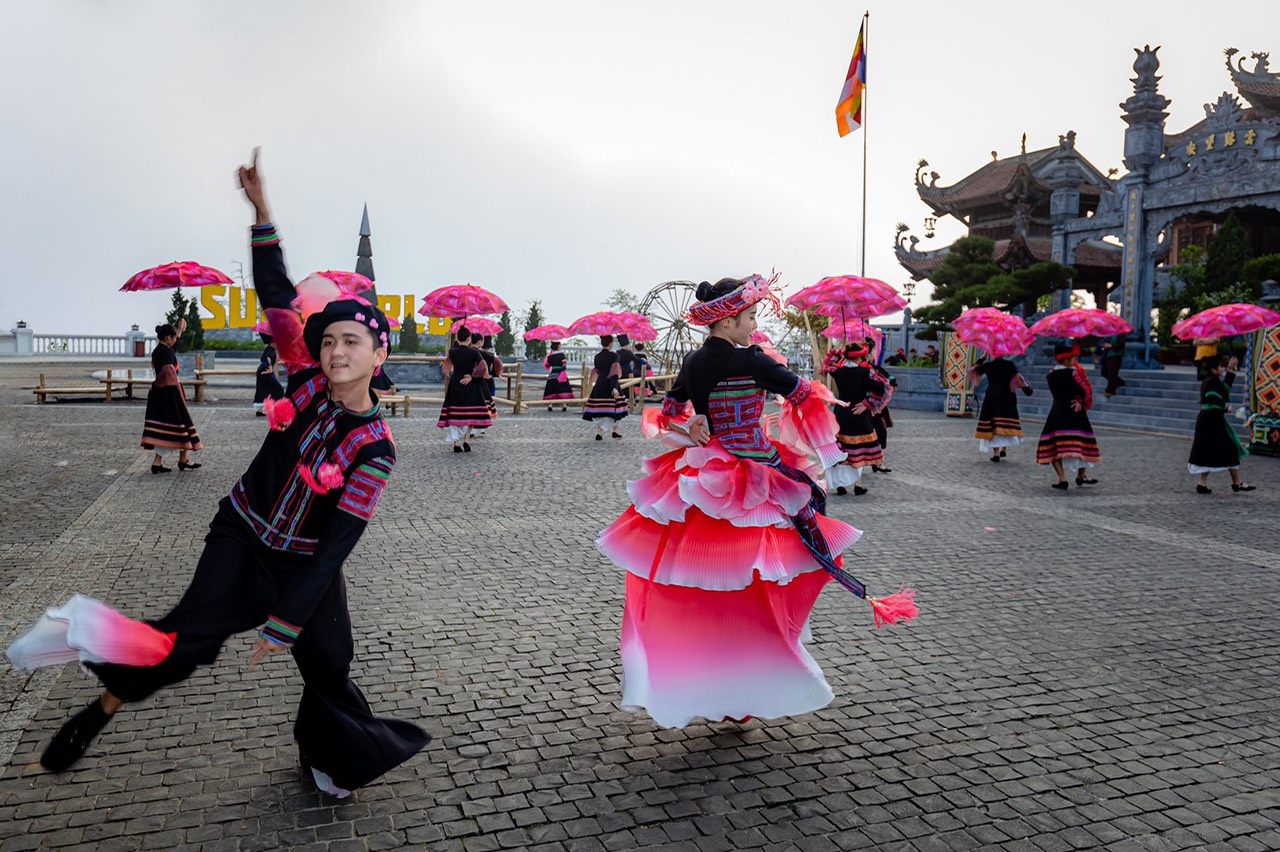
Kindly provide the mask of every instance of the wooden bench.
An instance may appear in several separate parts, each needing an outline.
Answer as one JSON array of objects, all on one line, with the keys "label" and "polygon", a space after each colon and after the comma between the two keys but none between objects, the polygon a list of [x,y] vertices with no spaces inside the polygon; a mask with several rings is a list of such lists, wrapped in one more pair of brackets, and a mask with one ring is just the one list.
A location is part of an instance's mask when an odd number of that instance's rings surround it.
[{"label": "wooden bench", "polygon": [[[189,382],[184,381],[183,384],[195,387],[195,401],[201,404],[205,401],[204,397],[205,387],[207,383],[206,377],[235,376],[257,376],[258,372],[257,368],[247,369],[204,369],[198,366],[195,372],[196,380]],[[197,358],[202,361],[202,356]]]},{"label": "wooden bench", "polygon": [[31,390],[36,396],[38,405],[48,402],[48,396],[101,396],[107,403],[111,402],[111,387],[93,386],[63,387],[51,387],[46,384],[46,374],[42,373],[39,376],[39,385]]},{"label": "wooden bench", "polygon": [[125,399],[134,399],[134,385],[142,385],[149,386],[154,380],[150,378],[134,378],[132,369],[127,370],[127,374],[123,378],[114,374],[114,370],[108,369],[105,378],[98,380],[106,387],[107,401],[111,400],[114,386],[123,386]]}]

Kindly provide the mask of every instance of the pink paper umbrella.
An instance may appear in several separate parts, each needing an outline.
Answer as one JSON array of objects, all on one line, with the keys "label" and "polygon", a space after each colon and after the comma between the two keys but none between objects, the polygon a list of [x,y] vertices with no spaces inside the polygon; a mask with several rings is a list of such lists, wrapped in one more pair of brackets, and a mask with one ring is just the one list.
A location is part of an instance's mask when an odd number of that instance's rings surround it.
[{"label": "pink paper umbrella", "polygon": [[1046,337],[1077,338],[1091,336],[1103,337],[1131,332],[1133,328],[1131,324],[1120,316],[1096,309],[1072,308],[1053,313],[1036,322],[1029,329],[1035,336]]},{"label": "pink paper umbrella", "polygon": [[448,286],[436,290],[424,297],[423,303],[417,313],[429,317],[458,319],[475,315],[499,313],[509,310],[509,306],[499,297],[487,290],[470,284]]},{"label": "pink paper umbrella", "polygon": [[479,334],[483,336],[493,336],[499,334],[503,329],[500,323],[495,320],[483,317],[471,316],[459,321],[457,324],[465,327],[474,334]]},{"label": "pink paper umbrella", "polygon": [[615,335],[621,333],[630,333],[630,329],[634,324],[634,320],[619,312],[602,311],[583,316],[569,326],[569,332],[573,335]]},{"label": "pink paper umbrella", "polygon": [[845,322],[832,322],[820,334],[834,339],[838,339],[862,341],[869,337],[878,342],[883,340],[883,332],[861,319],[852,318]]},{"label": "pink paper umbrella", "polygon": [[343,293],[355,294],[364,292],[374,287],[374,283],[367,277],[359,273],[334,270],[315,272],[313,274],[327,279],[336,284]]},{"label": "pink paper umbrella", "polygon": [[820,314],[839,318],[843,321],[853,318],[867,319],[902,309],[908,302],[890,285],[877,279],[854,276],[835,276],[823,279],[816,284],[802,290],[788,299],[786,303],[788,307],[812,310]]},{"label": "pink paper umbrella", "polygon": [[266,334],[272,334],[269,322],[265,321],[258,322],[252,329],[253,333]]},{"label": "pink paper umbrella", "polygon": [[965,312],[952,323],[958,339],[985,351],[993,357],[1023,354],[1034,341],[1034,337],[1020,317],[1010,315],[994,308],[976,308]]},{"label": "pink paper umbrella", "polygon": [[757,330],[753,332],[751,339],[751,343],[759,345],[767,344],[771,344],[772,342],[768,335],[762,331]]},{"label": "pink paper umbrella", "polygon": [[1188,340],[1196,338],[1218,338],[1244,334],[1280,323],[1280,313],[1253,304],[1233,303],[1207,309],[1175,324],[1172,329],[1173,334],[1181,339]]},{"label": "pink paper umbrella", "polygon": [[123,292],[146,291],[184,287],[200,287],[233,284],[232,279],[216,269],[190,261],[170,263],[142,271],[134,275],[119,289]]},{"label": "pink paper umbrella", "polygon": [[390,329],[395,330],[399,330],[401,327],[401,322],[396,318],[392,316],[387,316],[386,318]]},{"label": "pink paper umbrella", "polygon": [[569,329],[563,326],[555,324],[548,324],[536,327],[524,333],[523,338],[526,340],[541,340],[546,341],[563,340],[571,336]]}]

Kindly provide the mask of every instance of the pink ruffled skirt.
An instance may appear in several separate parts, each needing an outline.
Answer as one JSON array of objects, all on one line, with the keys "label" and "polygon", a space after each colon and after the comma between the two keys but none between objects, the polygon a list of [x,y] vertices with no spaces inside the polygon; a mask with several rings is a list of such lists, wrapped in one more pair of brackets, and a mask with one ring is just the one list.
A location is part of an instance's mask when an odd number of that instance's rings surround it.
[{"label": "pink ruffled skirt", "polygon": [[[824,585],[832,579],[811,555],[789,520],[807,502],[809,490],[770,467],[732,456],[713,445],[670,453],[647,461],[648,476],[628,486],[635,503],[600,535],[596,545],[614,564],[626,571],[626,599],[621,631],[622,709],[647,714],[664,727],[681,728],[697,719],[775,718],[814,711],[832,701],[833,693],[816,661],[802,645],[809,638],[808,617]],[[838,520],[819,515],[817,522],[834,554],[855,543],[861,532]]]}]

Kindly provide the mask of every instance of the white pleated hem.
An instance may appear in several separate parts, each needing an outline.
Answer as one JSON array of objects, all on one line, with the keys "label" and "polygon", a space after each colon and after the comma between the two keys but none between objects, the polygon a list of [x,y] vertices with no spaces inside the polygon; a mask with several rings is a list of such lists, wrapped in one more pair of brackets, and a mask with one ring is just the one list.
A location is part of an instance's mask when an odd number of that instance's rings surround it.
[{"label": "white pleated hem", "polygon": [[849,487],[855,485],[860,481],[864,468],[852,466],[844,463],[840,463],[827,469],[825,474],[828,490],[832,490],[839,487]]},{"label": "white pleated hem", "polygon": [[1025,438],[1014,436],[996,436],[991,439],[978,439],[978,447],[981,452],[987,453],[994,449],[1006,448],[1015,446],[1024,442]]},{"label": "white pleated hem", "polygon": [[1221,473],[1240,469],[1240,465],[1236,465],[1228,467],[1205,467],[1189,463],[1187,464],[1189,474],[1198,475],[1213,473]]}]

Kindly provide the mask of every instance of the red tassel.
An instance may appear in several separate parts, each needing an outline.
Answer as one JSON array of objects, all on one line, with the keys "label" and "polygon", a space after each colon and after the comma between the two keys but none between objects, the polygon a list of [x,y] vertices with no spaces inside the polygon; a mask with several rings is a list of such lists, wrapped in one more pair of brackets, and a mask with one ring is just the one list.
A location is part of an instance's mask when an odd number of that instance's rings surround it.
[{"label": "red tassel", "polygon": [[291,425],[296,415],[296,409],[291,400],[287,397],[276,399],[268,397],[263,404],[270,428],[276,431],[283,431]]},{"label": "red tassel", "polygon": [[897,593],[881,598],[867,597],[873,609],[875,624],[877,628],[890,624],[895,624],[900,621],[908,621],[917,617],[919,613],[918,607],[914,600],[915,591],[903,585]]}]

